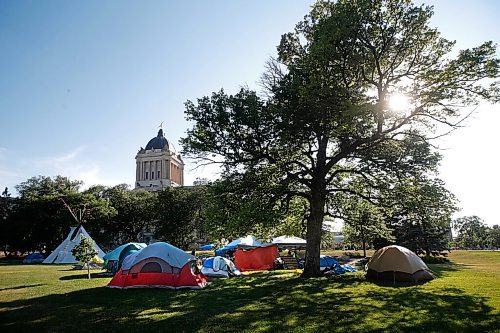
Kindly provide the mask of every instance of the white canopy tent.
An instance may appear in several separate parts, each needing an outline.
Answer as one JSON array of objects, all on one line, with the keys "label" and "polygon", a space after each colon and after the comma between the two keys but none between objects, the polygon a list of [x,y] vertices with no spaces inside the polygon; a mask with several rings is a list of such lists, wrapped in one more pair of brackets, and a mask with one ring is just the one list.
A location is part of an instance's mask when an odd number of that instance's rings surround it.
[{"label": "white canopy tent", "polygon": [[298,237],[292,236],[279,236],[281,237],[277,237],[272,240],[272,243],[277,245],[280,247],[305,247],[307,243],[304,239]]},{"label": "white canopy tent", "polygon": [[68,235],[64,241],[42,262],[45,264],[73,264],[78,262],[71,252],[74,247],[80,243],[81,237],[82,235],[92,240],[94,245],[94,249],[98,251],[97,256],[102,259],[105,254],[87,232],[82,225],[79,227],[72,227]]}]

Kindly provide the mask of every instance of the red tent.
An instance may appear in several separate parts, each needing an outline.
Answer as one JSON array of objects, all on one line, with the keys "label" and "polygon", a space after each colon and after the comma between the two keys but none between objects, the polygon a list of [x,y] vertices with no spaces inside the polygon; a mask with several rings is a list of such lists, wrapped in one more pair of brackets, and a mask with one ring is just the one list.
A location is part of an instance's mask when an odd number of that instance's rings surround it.
[{"label": "red tent", "polygon": [[202,289],[207,283],[207,278],[202,274],[197,272],[194,257],[175,247],[166,243],[159,242],[142,249],[126,257],[123,262],[122,267],[115,275],[107,287],[120,288],[153,287],[169,288],[176,289],[185,288]]},{"label": "red tent", "polygon": [[276,245],[265,247],[260,247],[252,249],[237,249],[234,255],[235,259],[234,262],[236,266],[240,271],[259,270],[263,270],[272,269],[276,260],[278,256],[278,247]]}]

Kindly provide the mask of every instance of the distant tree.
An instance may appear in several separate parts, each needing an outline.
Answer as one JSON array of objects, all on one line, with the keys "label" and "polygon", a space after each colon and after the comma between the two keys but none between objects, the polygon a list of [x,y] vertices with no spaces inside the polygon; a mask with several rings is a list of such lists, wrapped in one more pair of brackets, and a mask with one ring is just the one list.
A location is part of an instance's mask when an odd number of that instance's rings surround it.
[{"label": "distant tree", "polygon": [[[211,240],[232,239],[243,235],[252,234],[258,237],[267,238],[281,232],[296,234],[296,221],[293,217],[289,218],[281,214],[280,205],[275,195],[277,189],[273,187],[273,181],[267,177],[250,173],[243,174],[237,174],[228,175],[214,182],[203,191],[203,211],[204,221],[203,228]],[[291,205],[293,209],[298,210],[302,215],[300,203],[296,205]]]},{"label": "distant tree", "polygon": [[52,178],[39,176],[31,178],[17,186],[20,196],[15,202],[16,203],[5,221],[4,228],[6,241],[11,251],[23,252],[30,251],[49,251],[59,244],[67,234],[69,227],[83,223],[88,230],[93,233],[96,240],[102,239],[100,231],[106,220],[113,216],[116,212],[109,204],[107,200],[97,198],[91,194],[78,192],[81,181],[72,181],[67,178],[59,176]]},{"label": "distant tree", "polygon": [[361,243],[363,250],[363,256],[366,257],[366,247],[367,243],[373,243],[373,239],[382,238],[386,239],[389,241],[394,241],[394,238],[391,233],[392,230],[387,227],[385,223],[382,211],[377,207],[365,200],[354,197],[350,197],[348,202],[347,202],[343,216],[344,224],[343,233],[345,237],[343,241],[354,243]]},{"label": "distant tree", "polygon": [[2,196],[0,199],[0,250],[3,251],[6,256],[10,253],[9,248],[11,248],[10,244],[13,238],[10,233],[11,225],[10,217],[17,208],[19,200],[20,199],[16,198]]},{"label": "distant tree", "polygon": [[457,201],[453,194],[444,188],[444,183],[440,180],[422,176],[404,180],[395,186],[386,202],[391,204],[390,209],[385,209],[387,226],[393,230],[393,235],[397,244],[404,246],[419,254],[434,255],[448,249],[451,236],[452,214],[457,211]]},{"label": "distant tree", "polygon": [[193,189],[191,190],[180,187],[176,188],[166,188],[158,193],[158,200],[155,209],[157,213],[156,219],[154,222],[155,235],[158,239],[167,241],[175,246],[186,249],[193,245],[197,235],[196,233],[202,224],[201,207],[201,197],[198,191]]},{"label": "distant tree", "polygon": [[500,248],[500,229],[499,225],[493,225],[493,227],[488,230],[488,237],[487,235],[489,246],[493,248]]},{"label": "distant tree", "polygon": [[59,196],[63,196],[69,193],[75,193],[79,191],[83,183],[81,181],[73,180],[63,176],[58,176],[54,177],[54,178],[43,176],[32,177],[26,181],[15,186],[21,198],[30,200],[45,196],[50,196],[54,197]]},{"label": "distant tree", "polygon": [[8,187],[5,187],[4,191],[2,193],[2,197],[7,198],[5,197],[10,197],[11,195],[9,192]]},{"label": "distant tree", "polygon": [[[438,31],[430,26],[432,7],[417,6],[406,0],[357,1],[340,0],[335,2],[318,1],[304,20],[298,23],[294,31],[282,36],[277,60],[269,62],[262,79],[268,97],[260,98],[258,93],[245,88],[235,95],[228,95],[222,91],[186,104],[186,118],[194,124],[182,141],[185,155],[199,159],[200,163],[222,163],[223,171],[246,173],[273,173],[291,196],[299,196],[308,201],[306,262],[303,277],[320,276],[319,262],[321,234],[324,217],[329,214],[328,199],[336,193],[345,192],[375,201],[379,187],[397,183],[399,179],[425,171],[436,157],[429,140],[437,136],[436,125],[448,125],[453,129],[464,115],[464,107],[475,106],[482,99],[494,102],[500,100],[498,83],[492,81],[498,77],[500,62],[496,57],[492,41],[451,55],[454,43],[441,37]],[[405,94],[409,101],[403,113],[390,108],[389,99],[398,94]],[[367,192],[357,193],[351,186],[354,180],[363,180]]]},{"label": "distant tree", "polygon": [[482,219],[475,215],[473,216],[466,216],[458,218],[453,221],[453,228],[457,231],[457,236],[455,240],[456,244],[461,248],[468,249],[473,249],[484,248],[487,246],[488,230],[487,226]]},{"label": "distant tree", "polygon": [[138,241],[139,234],[144,230],[153,228],[153,222],[156,218],[157,204],[157,195],[153,193],[143,190],[130,190],[126,184],[121,184],[104,190],[102,195],[104,199],[108,200],[110,204],[117,212],[107,223],[104,227],[105,233],[111,237],[108,241],[119,240],[122,242]]},{"label": "distant tree", "polygon": [[82,235],[79,244],[74,247],[71,252],[76,259],[82,263],[87,266],[88,278],[89,279],[91,278],[90,271],[90,264],[92,260],[99,252],[94,248],[94,244],[91,239]]},{"label": "distant tree", "polygon": [[210,182],[207,178],[203,178],[197,177],[193,182],[193,186],[201,186],[210,184]]}]

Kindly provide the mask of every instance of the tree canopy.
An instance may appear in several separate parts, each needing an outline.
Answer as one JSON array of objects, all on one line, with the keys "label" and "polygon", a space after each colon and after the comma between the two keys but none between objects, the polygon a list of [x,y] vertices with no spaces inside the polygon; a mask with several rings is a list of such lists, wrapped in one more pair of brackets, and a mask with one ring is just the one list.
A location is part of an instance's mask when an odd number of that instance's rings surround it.
[{"label": "tree canopy", "polygon": [[[480,100],[499,101],[498,75],[500,62],[495,56],[495,47],[492,41],[460,52],[454,57],[451,52],[455,43],[445,39],[429,24],[433,7],[415,5],[406,0],[366,0],[356,1],[340,0],[335,2],[319,1],[293,31],[282,36],[278,49],[278,58],[269,60],[262,78],[265,96],[245,87],[233,96],[222,91],[186,103],[185,118],[193,123],[182,143],[185,154],[204,163],[221,163],[227,173],[253,173],[270,176],[282,187],[285,200],[295,196],[303,197],[308,203],[306,264],[303,276],[319,276],[319,258],[321,231],[324,216],[330,214],[329,198],[339,193],[357,196],[376,204],[380,203],[381,193],[392,188],[402,180],[434,172],[439,155],[434,148],[431,140],[443,134],[443,125],[453,129]],[[402,111],[390,107],[390,100],[403,95],[409,102]],[[356,185],[362,182],[361,193]]]}]

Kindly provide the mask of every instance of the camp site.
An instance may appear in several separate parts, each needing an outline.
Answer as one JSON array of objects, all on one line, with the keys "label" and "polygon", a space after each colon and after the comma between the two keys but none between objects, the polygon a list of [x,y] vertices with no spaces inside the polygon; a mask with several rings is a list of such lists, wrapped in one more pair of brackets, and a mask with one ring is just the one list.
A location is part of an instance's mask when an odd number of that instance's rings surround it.
[{"label": "camp site", "polygon": [[0,332],[464,332],[500,332],[500,216],[498,212],[500,95],[500,2],[489,0],[320,0],[118,1],[0,0],[0,243]]}]

